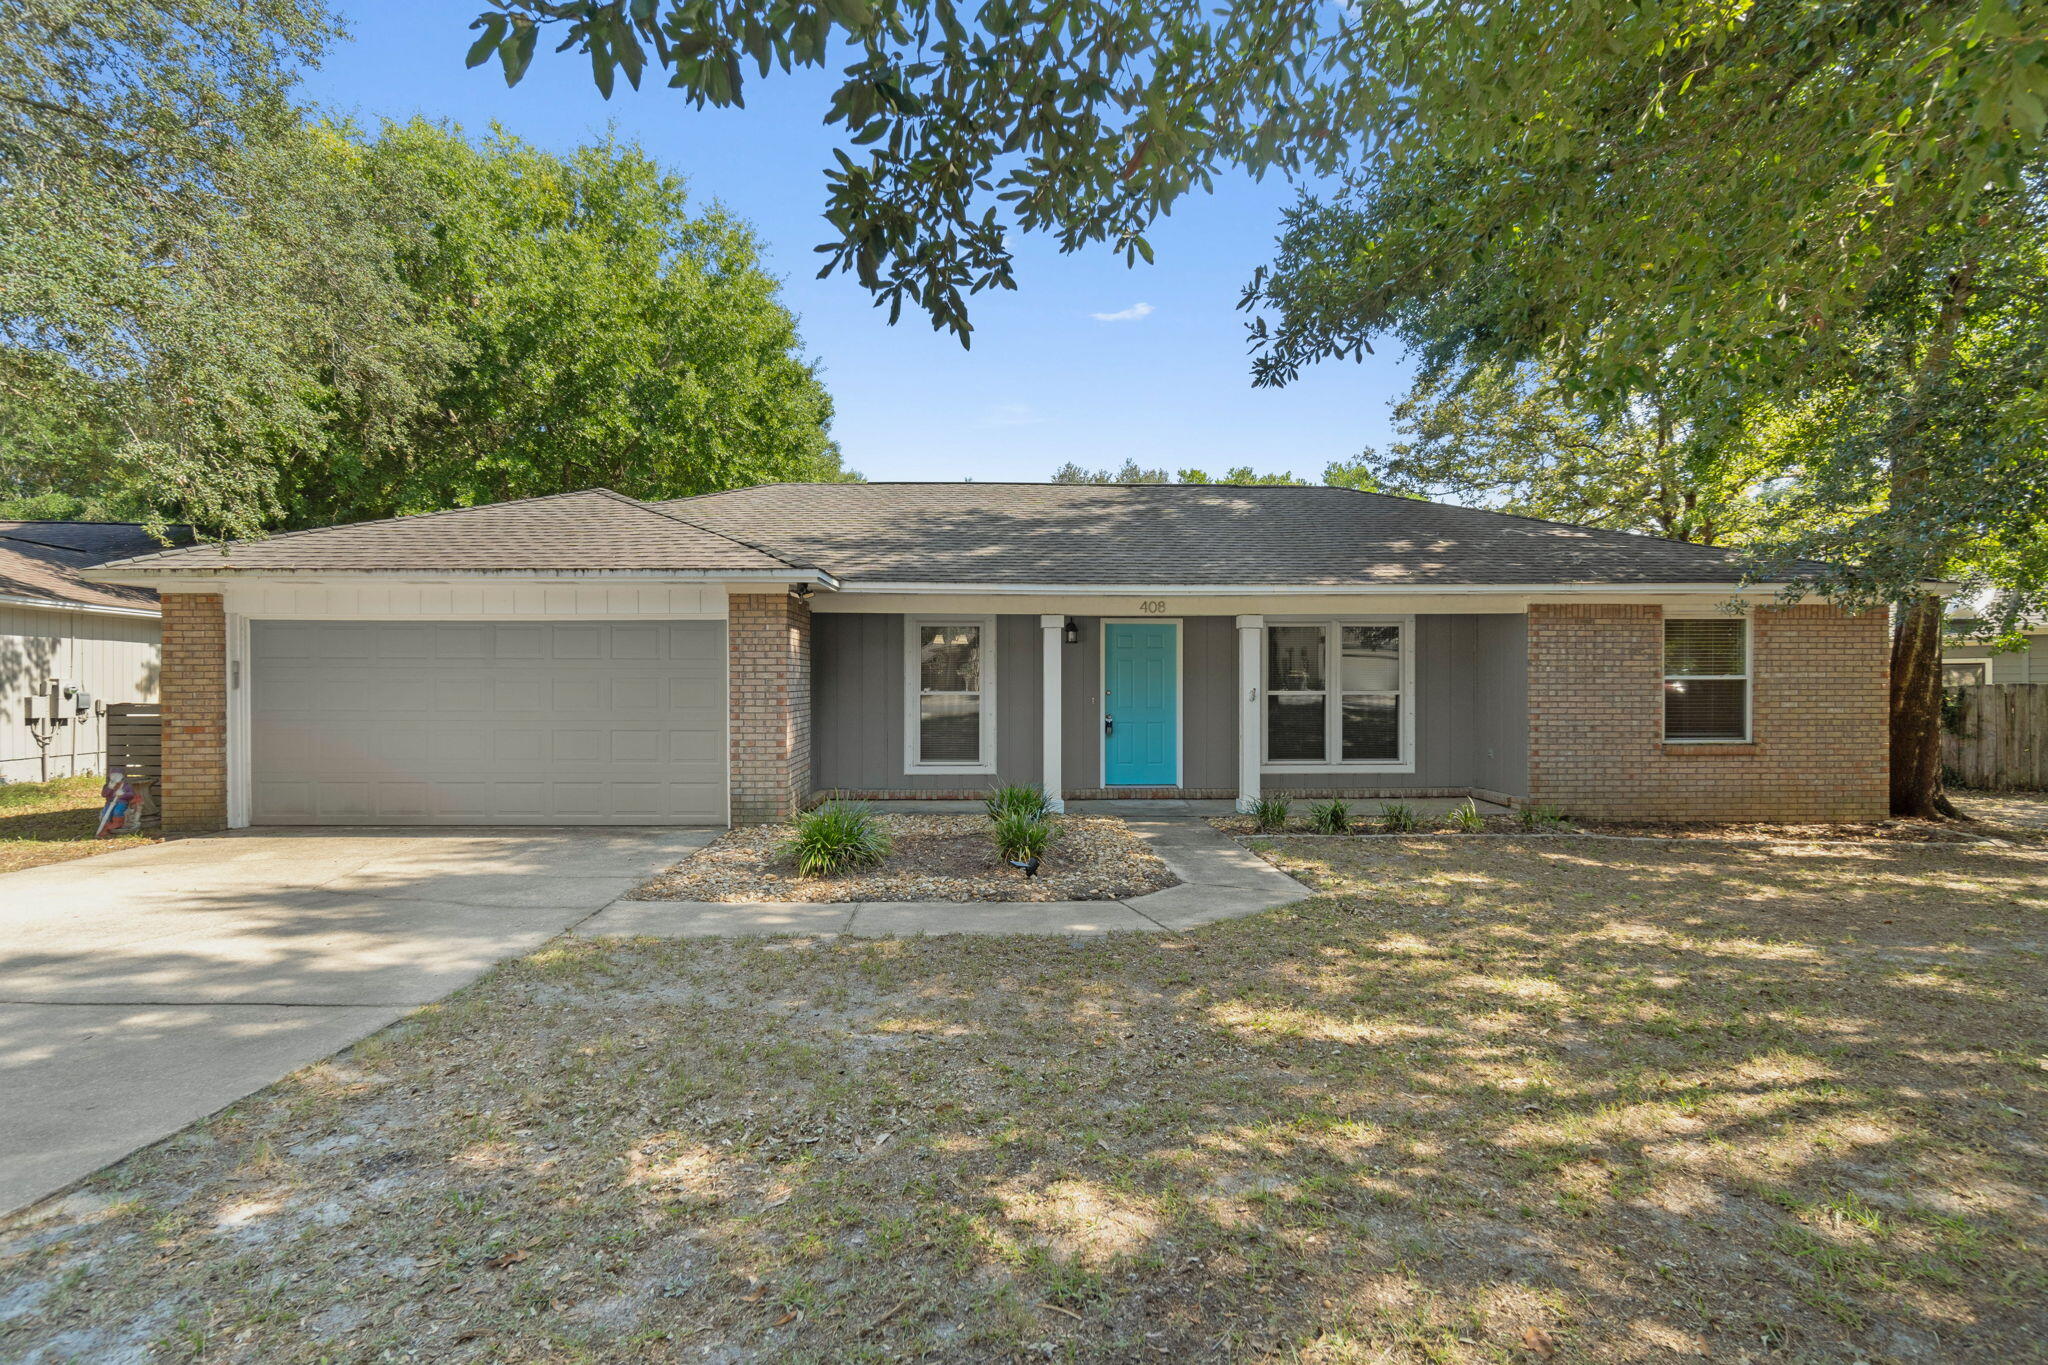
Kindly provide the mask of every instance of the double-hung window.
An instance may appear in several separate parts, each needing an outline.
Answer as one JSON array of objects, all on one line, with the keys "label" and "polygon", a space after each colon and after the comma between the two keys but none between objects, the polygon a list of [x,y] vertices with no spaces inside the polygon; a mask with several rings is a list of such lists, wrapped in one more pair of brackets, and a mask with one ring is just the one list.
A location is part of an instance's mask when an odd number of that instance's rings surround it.
[{"label": "double-hung window", "polygon": [[1746,618],[1724,617],[1709,618],[1666,618],[1664,625],[1664,738],[1671,742],[1744,742],[1750,738],[1750,709],[1749,624]]},{"label": "double-hung window", "polygon": [[1413,695],[1412,624],[1407,620],[1385,622],[1330,621],[1268,623],[1266,630],[1265,760],[1275,767],[1394,769],[1410,765]]},{"label": "double-hung window", "polygon": [[984,773],[994,771],[994,623],[992,618],[909,618],[906,624],[906,771]]}]

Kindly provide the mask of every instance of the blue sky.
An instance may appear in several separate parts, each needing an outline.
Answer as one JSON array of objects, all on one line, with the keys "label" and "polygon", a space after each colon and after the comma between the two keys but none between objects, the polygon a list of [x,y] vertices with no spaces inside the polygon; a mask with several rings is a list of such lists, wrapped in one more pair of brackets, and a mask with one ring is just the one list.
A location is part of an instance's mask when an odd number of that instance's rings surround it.
[{"label": "blue sky", "polygon": [[471,72],[462,67],[476,5],[340,0],[352,34],[306,82],[313,100],[368,122],[380,117],[453,119],[476,133],[493,122],[540,146],[563,150],[612,126],[691,181],[693,195],[718,201],[756,226],[837,406],[834,431],[851,466],[873,479],[1043,480],[1061,463],[1221,468],[1243,464],[1315,478],[1327,463],[1387,438],[1389,403],[1407,388],[1407,368],[1391,355],[1323,366],[1282,391],[1252,389],[1237,298],[1250,271],[1269,258],[1280,210],[1293,196],[1284,182],[1222,181],[1216,194],[1189,199],[1150,235],[1158,261],[1131,269],[1108,251],[1065,257],[1037,238],[1017,242],[1019,290],[977,297],[971,351],[909,314],[893,328],[849,276],[813,279],[832,131],[821,124],[828,78],[814,72],[750,82],[746,110],[695,110],[663,86],[599,97],[582,58],[541,52],[519,87],[507,89],[494,61]]}]

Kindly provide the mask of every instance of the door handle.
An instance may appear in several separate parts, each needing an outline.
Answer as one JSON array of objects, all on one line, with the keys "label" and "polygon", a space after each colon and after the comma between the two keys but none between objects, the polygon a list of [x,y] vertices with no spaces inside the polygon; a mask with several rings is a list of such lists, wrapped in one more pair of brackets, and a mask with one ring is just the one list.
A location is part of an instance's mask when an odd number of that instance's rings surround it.
[{"label": "door handle", "polygon": [[1105,736],[1113,734],[1113,716],[1105,715],[1104,724],[1104,730]]}]

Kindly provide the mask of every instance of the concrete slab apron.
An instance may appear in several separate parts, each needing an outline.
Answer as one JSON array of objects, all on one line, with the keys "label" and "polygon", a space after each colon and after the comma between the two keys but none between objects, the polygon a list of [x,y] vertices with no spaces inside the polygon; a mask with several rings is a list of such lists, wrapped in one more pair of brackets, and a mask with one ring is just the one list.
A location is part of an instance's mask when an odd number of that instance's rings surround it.
[{"label": "concrete slab apron", "polygon": [[618,900],[577,927],[578,935],[612,937],[704,937],[809,934],[878,937],[961,933],[1077,935],[1184,930],[1220,920],[1246,916],[1308,898],[1315,893],[1188,812],[1166,809],[1119,812],[1173,871],[1182,884],[1146,895],[1111,901],[993,902],[724,903]]},{"label": "concrete slab apron", "polygon": [[272,830],[180,841],[0,876],[0,1214],[33,1202],[457,989],[507,957],[531,951],[717,835],[713,830],[543,830]]}]

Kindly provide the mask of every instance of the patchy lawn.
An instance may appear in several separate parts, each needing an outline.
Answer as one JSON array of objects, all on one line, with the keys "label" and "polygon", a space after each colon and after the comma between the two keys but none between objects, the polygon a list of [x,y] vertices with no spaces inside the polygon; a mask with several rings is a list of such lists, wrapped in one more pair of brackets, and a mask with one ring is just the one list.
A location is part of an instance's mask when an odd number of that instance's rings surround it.
[{"label": "patchy lawn", "polygon": [[93,836],[103,804],[100,794],[104,779],[96,774],[37,783],[12,783],[0,785],[0,873],[158,842],[161,838],[155,831],[97,839]]},{"label": "patchy lawn", "polygon": [[1423,839],[1291,842],[1280,859],[1330,891],[1297,907],[1190,933],[1077,941],[997,938],[561,943],[129,1162],[0,1236],[0,1358],[99,1359],[151,1341],[168,1361],[1272,1361],[2007,1361],[2039,1358],[2048,1333],[2047,855],[2037,850],[1876,842],[1831,847]]},{"label": "patchy lawn", "polygon": [[994,849],[989,819],[976,815],[889,815],[876,817],[891,838],[892,850],[880,866],[823,878],[804,878],[785,849],[793,831],[786,825],[737,827],[633,892],[633,899],[739,903],[784,902],[1030,901],[1107,900],[1146,894],[1178,883],[1164,863],[1121,819],[1067,815],[1052,816],[1054,835],[1033,878],[1007,863]]}]

